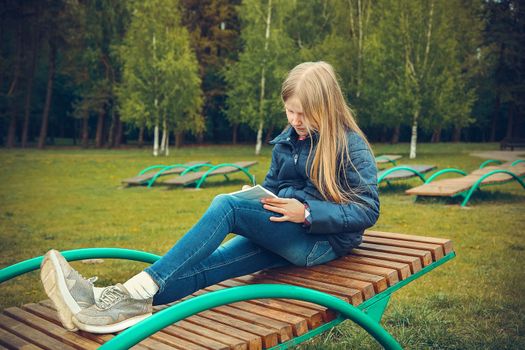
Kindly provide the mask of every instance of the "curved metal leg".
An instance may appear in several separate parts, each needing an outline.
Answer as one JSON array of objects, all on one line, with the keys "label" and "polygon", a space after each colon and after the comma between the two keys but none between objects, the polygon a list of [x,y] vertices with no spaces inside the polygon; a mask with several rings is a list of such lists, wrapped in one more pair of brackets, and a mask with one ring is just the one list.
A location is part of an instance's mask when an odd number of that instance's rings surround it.
[{"label": "curved metal leg", "polygon": [[461,207],[465,207],[470,199],[472,195],[481,185],[484,180],[489,177],[499,173],[504,173],[512,176],[515,180],[519,182],[524,189],[525,189],[525,182],[518,176],[512,172],[507,170],[498,169],[490,172],[484,175],[479,179],[476,182],[470,189],[466,195],[461,205]]}]

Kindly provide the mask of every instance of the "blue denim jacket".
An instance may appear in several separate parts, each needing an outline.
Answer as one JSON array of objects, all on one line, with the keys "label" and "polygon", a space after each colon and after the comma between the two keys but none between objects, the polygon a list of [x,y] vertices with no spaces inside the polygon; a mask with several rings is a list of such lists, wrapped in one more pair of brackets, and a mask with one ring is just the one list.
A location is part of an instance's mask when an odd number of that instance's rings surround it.
[{"label": "blue denim jacket", "polygon": [[[365,229],[374,225],[379,216],[379,200],[377,184],[377,170],[374,157],[361,137],[353,131],[348,132],[348,147],[351,161],[345,166],[346,182],[359,197],[359,201],[345,204],[339,204],[325,200],[311,181],[307,174],[307,162],[312,140],[308,138],[302,141],[298,141],[296,131],[291,126],[269,143],[275,145],[272,154],[271,166],[263,184],[264,187],[283,198],[294,198],[309,205],[311,215],[309,219],[311,224],[308,228],[308,232],[314,234],[326,234],[335,252],[341,256],[347,253],[362,242],[362,235]],[[313,134],[313,153],[317,143],[317,135]]]}]

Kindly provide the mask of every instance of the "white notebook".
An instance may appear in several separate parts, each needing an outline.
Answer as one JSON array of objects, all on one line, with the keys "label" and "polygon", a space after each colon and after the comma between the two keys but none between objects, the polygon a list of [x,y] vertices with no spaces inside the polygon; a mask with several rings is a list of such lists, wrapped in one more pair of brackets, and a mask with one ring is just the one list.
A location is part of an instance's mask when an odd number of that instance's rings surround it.
[{"label": "white notebook", "polygon": [[248,189],[238,191],[230,193],[230,195],[236,196],[236,197],[248,200],[259,200],[263,198],[274,197],[272,198],[277,198],[277,196],[273,193],[266,189],[260,185],[256,185]]}]

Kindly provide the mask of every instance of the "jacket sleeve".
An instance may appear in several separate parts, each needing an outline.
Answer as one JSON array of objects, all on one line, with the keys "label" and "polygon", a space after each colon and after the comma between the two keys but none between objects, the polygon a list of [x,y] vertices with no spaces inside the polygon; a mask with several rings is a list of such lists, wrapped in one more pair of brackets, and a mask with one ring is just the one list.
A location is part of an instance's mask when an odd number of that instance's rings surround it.
[{"label": "jacket sleeve", "polygon": [[360,232],[374,225],[379,216],[379,200],[377,184],[377,170],[374,158],[368,149],[361,149],[350,153],[353,162],[346,167],[346,175],[348,184],[356,193],[358,197],[357,201],[344,204],[340,204],[328,201],[318,200],[307,200],[310,210],[310,220],[309,233],[316,234],[333,234],[347,232]]},{"label": "jacket sleeve", "polygon": [[268,172],[263,182],[262,186],[270,191],[275,194],[278,195],[278,170],[279,168],[277,162],[277,158],[275,148],[275,146],[272,152],[272,158],[270,167]]}]

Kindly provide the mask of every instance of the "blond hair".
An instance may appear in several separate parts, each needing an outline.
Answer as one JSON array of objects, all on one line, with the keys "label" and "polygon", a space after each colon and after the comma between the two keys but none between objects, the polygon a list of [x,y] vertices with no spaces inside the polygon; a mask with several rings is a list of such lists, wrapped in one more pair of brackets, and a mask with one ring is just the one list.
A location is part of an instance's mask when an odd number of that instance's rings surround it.
[{"label": "blond hair", "polygon": [[345,203],[358,201],[358,190],[347,185],[345,168],[351,163],[348,147],[347,133],[350,129],[362,137],[365,143],[370,147],[364,135],[358,126],[350,109],[344,98],[335,73],[333,67],[325,62],[305,62],[297,66],[290,71],[282,86],[281,96],[284,103],[291,97],[297,98],[302,106],[306,128],[311,138],[313,132],[318,132],[318,144],[312,159],[310,163],[311,151],[307,163],[312,165],[309,171],[310,179],[325,199],[338,203]]}]

